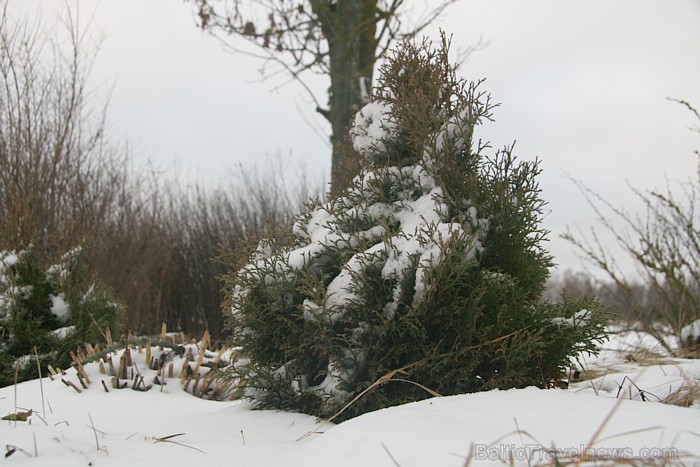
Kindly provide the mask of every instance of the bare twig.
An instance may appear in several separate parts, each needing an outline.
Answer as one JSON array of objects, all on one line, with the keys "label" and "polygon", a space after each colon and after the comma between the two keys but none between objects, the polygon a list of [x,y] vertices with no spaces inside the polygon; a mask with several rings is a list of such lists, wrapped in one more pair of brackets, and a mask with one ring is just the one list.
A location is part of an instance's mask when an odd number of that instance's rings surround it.
[{"label": "bare twig", "polygon": [[95,428],[93,420],[90,413],[88,412],[89,417],[91,425],[90,425],[93,430],[94,435],[96,443],[96,448],[98,452],[100,450],[100,446],[97,432],[96,428]]}]

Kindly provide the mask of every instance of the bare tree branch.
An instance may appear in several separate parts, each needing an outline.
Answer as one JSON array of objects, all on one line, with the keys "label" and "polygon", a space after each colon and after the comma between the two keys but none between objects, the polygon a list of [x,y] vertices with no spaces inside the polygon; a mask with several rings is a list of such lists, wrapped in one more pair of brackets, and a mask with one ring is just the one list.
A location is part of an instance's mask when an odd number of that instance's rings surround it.
[{"label": "bare tree branch", "polygon": [[[337,186],[341,172],[346,176],[349,170],[341,147],[351,118],[366,97],[366,90],[371,88],[375,64],[396,41],[414,38],[458,0],[442,0],[438,2],[425,2],[426,10],[414,26],[405,27],[409,14],[406,0],[247,0],[188,0],[196,6],[198,26],[213,33],[221,42],[228,43],[218,33],[237,37],[259,51],[253,52],[228,44],[228,50],[244,53],[263,59],[263,75],[268,78],[284,72],[290,76],[289,82],[297,81],[314,103],[317,111],[331,123],[333,152],[332,185]],[[304,76],[310,72],[328,75],[331,83],[328,92],[328,105],[322,105],[320,97],[304,82]],[[268,71],[267,64],[273,64],[278,70]]]}]

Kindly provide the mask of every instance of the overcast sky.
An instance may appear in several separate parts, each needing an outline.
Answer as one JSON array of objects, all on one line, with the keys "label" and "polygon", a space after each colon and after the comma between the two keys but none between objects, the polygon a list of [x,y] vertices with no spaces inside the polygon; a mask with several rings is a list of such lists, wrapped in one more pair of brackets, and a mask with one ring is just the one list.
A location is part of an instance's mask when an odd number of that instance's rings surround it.
[{"label": "overcast sky", "polygon": [[[627,184],[643,189],[663,188],[667,180],[695,178],[699,164],[692,152],[700,147],[700,136],[687,128],[694,123],[690,113],[666,97],[682,98],[700,107],[700,0],[589,0],[583,1],[463,0],[449,9],[427,34],[436,38],[438,26],[453,35],[453,47],[466,49],[482,40],[489,45],[470,55],[460,70],[467,79],[486,79],[484,87],[501,106],[495,113],[496,121],[481,128],[480,135],[499,147],[516,141],[516,152],[522,159],[541,159],[544,172],[540,178],[544,198],[550,203],[544,226],[551,230],[549,248],[562,268],[581,269],[570,246],[558,237],[568,227],[590,229],[594,214],[567,175],[575,177],[617,205],[637,206]],[[176,162],[182,172],[209,184],[238,167],[265,164],[278,153],[293,165],[303,165],[312,179],[328,178],[330,168],[329,129],[299,85],[293,83],[279,88],[283,80],[260,81],[260,61],[224,51],[219,41],[196,29],[191,4],[180,0],[79,0],[81,21],[105,37],[92,76],[91,86],[99,90],[112,89],[109,112],[110,134],[115,141],[128,141],[137,160],[151,159],[164,168]],[[51,18],[60,2],[53,0],[10,0],[10,14],[39,9],[45,19]],[[308,83],[320,96],[329,84],[316,77]],[[419,11],[428,1],[411,0]]]}]

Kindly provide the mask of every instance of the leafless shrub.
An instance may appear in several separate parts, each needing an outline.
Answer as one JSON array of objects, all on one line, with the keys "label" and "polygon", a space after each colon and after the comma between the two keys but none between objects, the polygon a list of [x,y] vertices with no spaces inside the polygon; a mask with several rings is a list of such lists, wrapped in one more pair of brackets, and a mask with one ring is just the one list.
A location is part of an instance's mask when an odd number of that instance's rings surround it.
[{"label": "leafless shrub", "polygon": [[556,272],[548,279],[547,286],[543,299],[554,302],[560,302],[565,297],[569,299],[580,299],[586,297],[594,297],[607,308],[613,319],[628,321],[636,321],[643,317],[653,321],[654,310],[663,306],[663,297],[659,296],[658,290],[641,281],[628,281],[624,289],[619,288],[616,283],[604,277],[599,277],[587,271],[578,271],[566,270],[562,272]]},{"label": "leafless shrub", "polygon": [[[3,221],[0,225],[0,235],[5,245],[14,246],[31,243],[43,251],[66,249],[96,234],[103,219],[113,211],[126,184],[126,154],[108,143],[104,131],[104,112],[95,114],[88,104],[86,81],[94,55],[84,51],[92,49],[86,37],[78,34],[78,27],[70,10],[66,16],[64,27],[55,24],[50,31],[41,22],[15,21],[8,17],[6,0],[0,3],[0,76],[0,180],[0,211]],[[60,31],[67,37],[68,49],[62,48],[53,32]]]},{"label": "leafless shrub", "polygon": [[[164,221],[165,234],[170,248],[169,265],[171,269],[170,282],[160,285],[167,301],[165,321],[176,324],[178,328],[190,334],[197,334],[208,328],[216,338],[223,326],[221,285],[216,278],[225,273],[227,267],[215,259],[222,253],[229,258],[240,250],[240,244],[288,221],[314,193],[319,193],[320,189],[313,190],[299,177],[289,177],[290,171],[278,157],[270,166],[262,170],[241,168],[223,183],[210,189],[197,185],[188,190],[176,184],[170,187],[165,197],[168,203],[164,208],[167,217]],[[157,315],[151,314],[149,328],[160,325]],[[290,179],[299,179],[302,183],[295,186],[289,186]]]},{"label": "leafless shrub", "polygon": [[[115,296],[127,306],[126,327],[135,333],[155,333],[165,321],[170,329],[178,329],[190,334],[201,334],[206,328],[217,338],[222,324],[220,310],[221,298],[217,276],[225,270],[213,260],[221,247],[233,251],[239,242],[289,218],[312,191],[302,177],[291,177],[281,158],[274,159],[271,167],[260,171],[240,169],[238,173],[216,188],[206,189],[199,183],[189,190],[176,183],[172,171],[135,170],[126,149],[111,142],[106,135],[106,105],[95,107],[94,95],[85,87],[98,46],[88,37],[78,33],[77,15],[68,7],[62,22],[54,24],[8,17],[8,0],[0,0],[0,218],[0,249],[17,249],[32,244],[46,266],[77,245],[83,245],[91,276],[113,289]],[[291,179],[299,179],[299,184],[290,185]]]},{"label": "leafless shrub", "polygon": [[[664,192],[632,189],[645,207],[645,217],[633,215],[623,208],[614,206],[580,182],[575,181],[596,213],[598,221],[634,262],[639,280],[636,284],[622,273],[598,234],[593,230],[588,234],[567,232],[563,237],[572,243],[585,260],[605,273],[615,287],[615,295],[629,317],[644,322],[648,329],[670,353],[677,353],[676,347],[667,345],[666,335],[673,334],[682,353],[685,342],[681,337],[683,327],[700,319],[700,229],[698,225],[698,212],[696,204],[700,195],[700,170],[696,179],[679,183],[675,189],[669,184]],[[677,101],[689,109],[700,122],[700,114],[688,102]],[[644,293],[640,295],[640,280]]]}]

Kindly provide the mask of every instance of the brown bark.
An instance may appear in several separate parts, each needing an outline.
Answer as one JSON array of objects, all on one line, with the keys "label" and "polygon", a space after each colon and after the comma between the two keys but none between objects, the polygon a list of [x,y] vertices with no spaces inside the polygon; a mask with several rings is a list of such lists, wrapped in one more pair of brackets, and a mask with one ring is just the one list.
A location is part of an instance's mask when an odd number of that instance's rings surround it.
[{"label": "brown bark", "polygon": [[350,122],[356,112],[363,102],[363,90],[370,90],[378,42],[376,38],[377,22],[377,0],[344,0],[332,5],[327,1],[312,2],[314,13],[318,16],[323,33],[327,41],[331,84],[329,91],[329,110],[322,112],[330,121],[332,129],[331,141],[332,146],[331,189],[337,193],[354,176],[357,169],[352,152],[348,150],[345,140]]}]

